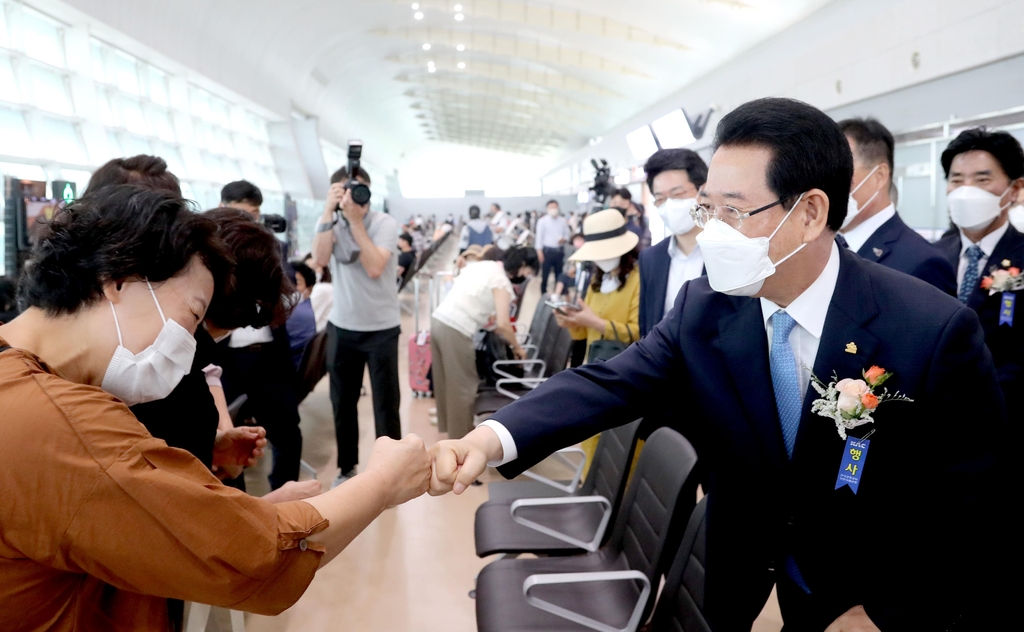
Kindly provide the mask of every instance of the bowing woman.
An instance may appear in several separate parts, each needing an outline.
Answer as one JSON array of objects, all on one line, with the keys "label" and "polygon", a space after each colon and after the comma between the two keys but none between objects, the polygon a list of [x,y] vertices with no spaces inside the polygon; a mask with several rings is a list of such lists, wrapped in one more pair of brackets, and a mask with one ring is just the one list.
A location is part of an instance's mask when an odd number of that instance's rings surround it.
[{"label": "bowing woman", "polygon": [[168,630],[172,625],[165,600],[174,598],[276,615],[299,599],[318,568],[333,558],[384,509],[418,496],[426,489],[431,463],[418,437],[378,440],[365,472],[320,497],[274,505],[223,485],[195,457],[152,437],[124,403],[165,398],[192,366],[196,332],[218,287],[229,279],[231,264],[212,221],[191,212],[180,195],[124,184],[88,194],[55,217],[38,242],[22,276],[21,297],[28,309],[0,329],[0,498],[0,630]]}]

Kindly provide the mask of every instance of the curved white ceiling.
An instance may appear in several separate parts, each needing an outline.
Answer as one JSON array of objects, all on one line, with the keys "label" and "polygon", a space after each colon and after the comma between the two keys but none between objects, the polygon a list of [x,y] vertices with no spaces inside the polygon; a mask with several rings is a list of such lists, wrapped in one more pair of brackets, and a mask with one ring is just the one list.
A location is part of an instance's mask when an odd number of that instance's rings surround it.
[{"label": "curved white ceiling", "polygon": [[341,143],[350,136],[364,139],[368,158],[379,165],[397,165],[408,152],[421,152],[435,143],[449,142],[552,158],[571,150],[810,13],[830,0],[553,0],[419,0],[422,19],[417,20],[410,0],[68,0],[69,4],[238,93],[286,117],[293,109],[319,117],[322,135]]}]

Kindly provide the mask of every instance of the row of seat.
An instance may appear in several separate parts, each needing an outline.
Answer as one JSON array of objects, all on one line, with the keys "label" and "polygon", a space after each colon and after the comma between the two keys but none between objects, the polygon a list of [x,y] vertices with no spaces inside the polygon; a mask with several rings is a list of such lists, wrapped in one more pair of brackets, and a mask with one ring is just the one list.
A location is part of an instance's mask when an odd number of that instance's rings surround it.
[{"label": "row of seat", "polygon": [[[662,428],[651,434],[641,453],[635,472],[626,485],[640,422],[635,422],[602,434],[587,481],[573,493],[559,495],[549,486],[535,480],[491,484],[491,499],[477,511],[476,542],[478,555],[504,554],[481,571],[475,589],[478,630],[482,632],[505,632],[513,630],[634,632],[650,617],[650,630],[710,631],[703,614],[705,498],[695,506],[697,479],[695,450],[684,437],[672,429]],[[664,574],[665,584],[654,608],[656,592]],[[519,558],[524,552],[542,556],[535,559]]]}]

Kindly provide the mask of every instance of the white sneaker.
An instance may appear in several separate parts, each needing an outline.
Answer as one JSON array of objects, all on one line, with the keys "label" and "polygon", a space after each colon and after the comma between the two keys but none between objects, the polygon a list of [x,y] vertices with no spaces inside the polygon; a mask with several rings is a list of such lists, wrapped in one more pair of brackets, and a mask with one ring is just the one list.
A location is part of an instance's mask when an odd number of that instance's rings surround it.
[{"label": "white sneaker", "polygon": [[331,490],[339,486],[348,480],[357,475],[356,468],[352,468],[351,470],[345,473],[341,473],[334,480],[331,485]]}]

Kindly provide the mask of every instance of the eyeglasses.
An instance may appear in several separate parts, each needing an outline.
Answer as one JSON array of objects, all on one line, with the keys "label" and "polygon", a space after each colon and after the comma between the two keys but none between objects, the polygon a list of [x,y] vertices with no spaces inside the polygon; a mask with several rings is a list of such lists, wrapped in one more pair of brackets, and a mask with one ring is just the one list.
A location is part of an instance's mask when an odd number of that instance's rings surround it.
[{"label": "eyeglasses", "polygon": [[691,215],[698,226],[704,228],[711,219],[718,219],[735,228],[741,227],[744,220],[778,205],[783,204],[784,198],[750,211],[742,211],[734,207],[726,205],[713,206],[705,203],[696,204],[691,211]]}]

